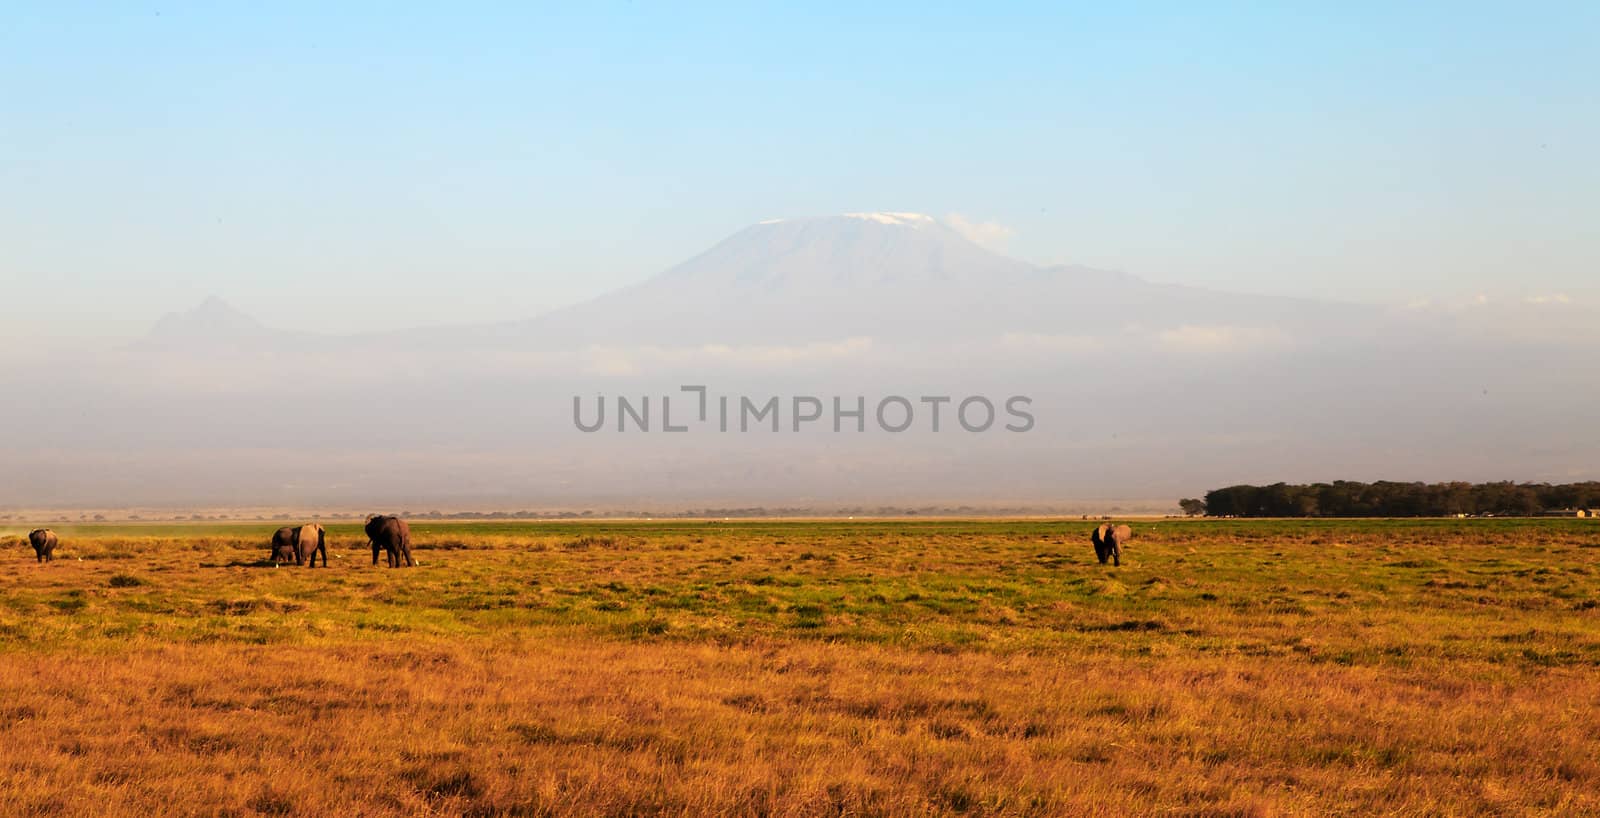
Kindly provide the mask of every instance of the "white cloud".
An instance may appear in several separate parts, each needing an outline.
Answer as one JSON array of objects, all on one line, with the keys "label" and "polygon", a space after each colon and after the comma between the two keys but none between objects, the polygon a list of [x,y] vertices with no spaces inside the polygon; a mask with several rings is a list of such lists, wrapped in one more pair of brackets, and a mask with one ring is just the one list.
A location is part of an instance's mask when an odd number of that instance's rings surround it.
[{"label": "white cloud", "polygon": [[585,350],[582,371],[600,375],[629,375],[670,364],[715,365],[768,368],[862,358],[874,351],[873,339],[866,337],[854,337],[841,340],[786,346],[735,346],[713,344],[685,347],[642,346],[634,347],[616,347],[594,346]]},{"label": "white cloud", "polygon": [[1169,349],[1193,352],[1219,352],[1282,346],[1288,342],[1288,336],[1280,330],[1272,328],[1230,326],[1225,325],[1185,325],[1161,331],[1156,336],[1158,342]]},{"label": "white cloud", "polygon": [[1458,313],[1488,309],[1500,309],[1516,303],[1533,306],[1546,306],[1569,305],[1577,303],[1575,299],[1564,293],[1535,294],[1523,297],[1518,302],[1495,298],[1485,293],[1479,293],[1462,300],[1451,300],[1439,298],[1421,298],[1413,301],[1406,305],[1406,309],[1416,311],[1432,311]]},{"label": "white cloud", "polygon": [[946,216],[945,223],[971,241],[987,248],[998,250],[1003,249],[1016,232],[1013,228],[995,222],[979,222],[971,220],[959,213],[951,213]]}]

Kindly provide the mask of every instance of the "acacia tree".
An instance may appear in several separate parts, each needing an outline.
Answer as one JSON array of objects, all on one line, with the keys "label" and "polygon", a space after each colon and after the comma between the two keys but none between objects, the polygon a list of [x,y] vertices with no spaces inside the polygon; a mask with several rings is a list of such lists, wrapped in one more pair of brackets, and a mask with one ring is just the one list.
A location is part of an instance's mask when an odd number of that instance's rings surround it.
[{"label": "acacia tree", "polygon": [[1503,482],[1473,484],[1461,482],[1434,484],[1411,482],[1379,481],[1371,484],[1349,481],[1337,481],[1330,484],[1295,485],[1280,483],[1264,486],[1240,485],[1209,491],[1204,500],[1180,500],[1180,506],[1186,514],[1208,513],[1213,516],[1268,517],[1394,517],[1449,516],[1474,513],[1526,516],[1548,509],[1585,508],[1600,504],[1600,482],[1559,485]]}]

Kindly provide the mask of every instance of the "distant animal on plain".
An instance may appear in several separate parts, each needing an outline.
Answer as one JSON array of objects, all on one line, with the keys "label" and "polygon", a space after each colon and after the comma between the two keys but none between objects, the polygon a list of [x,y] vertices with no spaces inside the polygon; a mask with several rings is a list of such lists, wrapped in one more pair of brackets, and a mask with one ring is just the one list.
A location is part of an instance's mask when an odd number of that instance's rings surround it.
[{"label": "distant animal on plain", "polygon": [[1132,536],[1131,528],[1126,525],[1116,525],[1105,523],[1095,528],[1091,535],[1091,540],[1094,546],[1096,556],[1100,564],[1104,564],[1110,559],[1115,566],[1120,566],[1120,555],[1122,546],[1131,540]]},{"label": "distant animal on plain", "polygon": [[411,538],[409,526],[403,519],[390,515],[373,515],[368,517],[364,528],[372,547],[373,565],[377,565],[379,549],[386,553],[388,567],[399,567],[403,558],[405,566],[414,566],[410,548]]},{"label": "distant animal on plain", "polygon": [[321,552],[323,567],[327,567],[326,532],[322,526],[313,523],[300,526],[293,530],[293,548],[296,564],[305,564],[309,567],[316,567],[316,555]]},{"label": "distant animal on plain", "polygon": [[299,558],[296,551],[295,534],[296,528],[285,526],[277,530],[273,535],[271,541],[271,561],[277,564],[292,562],[299,563]]},{"label": "distant animal on plain", "polygon": [[42,562],[53,561],[53,553],[59,542],[57,535],[50,528],[32,530],[28,535],[28,539],[36,554],[36,562]]}]

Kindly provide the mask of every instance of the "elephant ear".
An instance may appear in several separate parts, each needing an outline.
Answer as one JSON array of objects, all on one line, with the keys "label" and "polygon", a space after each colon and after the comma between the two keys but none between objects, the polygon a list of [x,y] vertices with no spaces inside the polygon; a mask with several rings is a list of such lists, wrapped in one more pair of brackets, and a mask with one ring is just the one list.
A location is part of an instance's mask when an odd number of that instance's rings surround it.
[{"label": "elephant ear", "polygon": [[1093,531],[1091,535],[1091,540],[1094,546],[1097,548],[1101,547],[1104,543],[1102,533],[1105,527],[1103,526],[1098,526]]}]

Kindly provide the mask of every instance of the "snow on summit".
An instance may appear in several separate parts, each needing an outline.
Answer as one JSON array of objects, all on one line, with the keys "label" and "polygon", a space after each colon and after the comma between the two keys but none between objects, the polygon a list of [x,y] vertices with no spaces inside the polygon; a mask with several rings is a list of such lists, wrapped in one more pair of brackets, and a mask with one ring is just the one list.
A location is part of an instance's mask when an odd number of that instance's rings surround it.
[{"label": "snow on summit", "polygon": [[906,212],[859,212],[843,214],[847,217],[875,222],[883,224],[919,227],[928,224],[932,224],[935,220],[931,217],[923,214]]}]

